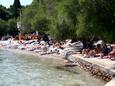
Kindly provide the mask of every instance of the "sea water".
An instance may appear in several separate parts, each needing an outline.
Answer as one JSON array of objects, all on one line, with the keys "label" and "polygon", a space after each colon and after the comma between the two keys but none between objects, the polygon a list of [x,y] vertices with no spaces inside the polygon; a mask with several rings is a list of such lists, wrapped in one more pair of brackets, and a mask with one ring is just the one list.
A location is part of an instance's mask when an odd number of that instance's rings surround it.
[{"label": "sea water", "polygon": [[0,86],[104,86],[105,82],[104,82],[89,75],[89,74],[82,70],[79,70],[79,67],[77,73],[74,73],[58,69],[54,66],[55,62],[55,60],[52,61],[51,59],[41,59],[30,55],[22,54],[15,53],[6,51],[4,50],[0,50]]}]

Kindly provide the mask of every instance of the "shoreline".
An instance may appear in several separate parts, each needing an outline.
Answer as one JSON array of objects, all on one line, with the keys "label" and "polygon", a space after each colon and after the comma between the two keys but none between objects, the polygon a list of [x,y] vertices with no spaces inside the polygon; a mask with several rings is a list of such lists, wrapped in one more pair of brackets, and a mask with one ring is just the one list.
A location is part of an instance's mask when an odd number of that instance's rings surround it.
[{"label": "shoreline", "polygon": [[66,65],[67,60],[63,59],[63,56],[52,54],[41,55],[38,53],[32,51],[22,50],[16,49],[4,48],[0,48],[0,50],[4,50],[15,53],[22,54],[29,55],[33,56],[33,58],[37,57],[39,59],[50,59],[54,61],[55,62],[57,62],[55,63],[62,66]]}]

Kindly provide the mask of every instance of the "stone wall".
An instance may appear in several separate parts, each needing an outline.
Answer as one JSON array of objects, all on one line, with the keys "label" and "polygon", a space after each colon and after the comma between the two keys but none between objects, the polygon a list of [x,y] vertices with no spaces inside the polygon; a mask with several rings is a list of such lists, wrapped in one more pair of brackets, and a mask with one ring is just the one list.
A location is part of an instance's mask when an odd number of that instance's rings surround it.
[{"label": "stone wall", "polygon": [[97,65],[84,60],[79,58],[76,58],[75,61],[76,62],[78,63],[80,67],[86,71],[87,71],[92,75],[107,82],[111,80],[113,77],[114,75],[115,77],[115,74],[111,71],[102,67],[101,67]]}]

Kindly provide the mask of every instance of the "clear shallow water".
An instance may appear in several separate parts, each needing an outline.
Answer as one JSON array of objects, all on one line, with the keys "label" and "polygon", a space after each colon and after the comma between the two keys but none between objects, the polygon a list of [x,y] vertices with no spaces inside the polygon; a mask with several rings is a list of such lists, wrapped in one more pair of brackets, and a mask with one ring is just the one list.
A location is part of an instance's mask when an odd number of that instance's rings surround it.
[{"label": "clear shallow water", "polygon": [[46,59],[41,59],[35,58],[32,56],[22,54],[18,54],[6,51],[4,51],[0,50],[0,86],[104,86],[105,83],[99,80],[92,77],[85,72],[81,70],[78,70],[78,74],[72,73],[67,71],[56,69],[54,66],[54,61],[53,63],[51,59],[44,60]]}]

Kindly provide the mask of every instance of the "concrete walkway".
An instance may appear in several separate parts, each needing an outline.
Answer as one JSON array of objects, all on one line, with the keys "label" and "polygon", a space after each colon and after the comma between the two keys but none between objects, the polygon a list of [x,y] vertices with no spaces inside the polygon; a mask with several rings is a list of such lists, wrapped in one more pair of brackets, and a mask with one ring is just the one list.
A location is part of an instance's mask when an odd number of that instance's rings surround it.
[{"label": "concrete walkway", "polygon": [[68,58],[74,61],[78,58],[88,62],[92,64],[97,65],[103,68],[104,69],[105,69],[111,72],[113,76],[112,80],[111,80],[104,86],[115,86],[115,61],[113,61],[109,59],[105,58],[107,59],[93,58],[94,57],[90,58],[85,58],[80,54],[75,54],[71,56]]},{"label": "concrete walkway", "polygon": [[79,58],[89,62],[93,64],[95,64],[107,69],[111,70],[111,71],[115,72],[115,61],[109,60],[111,59],[107,59],[93,58],[94,57],[90,58],[85,58],[80,54],[76,54],[72,55],[73,56],[69,59],[72,59]]}]

